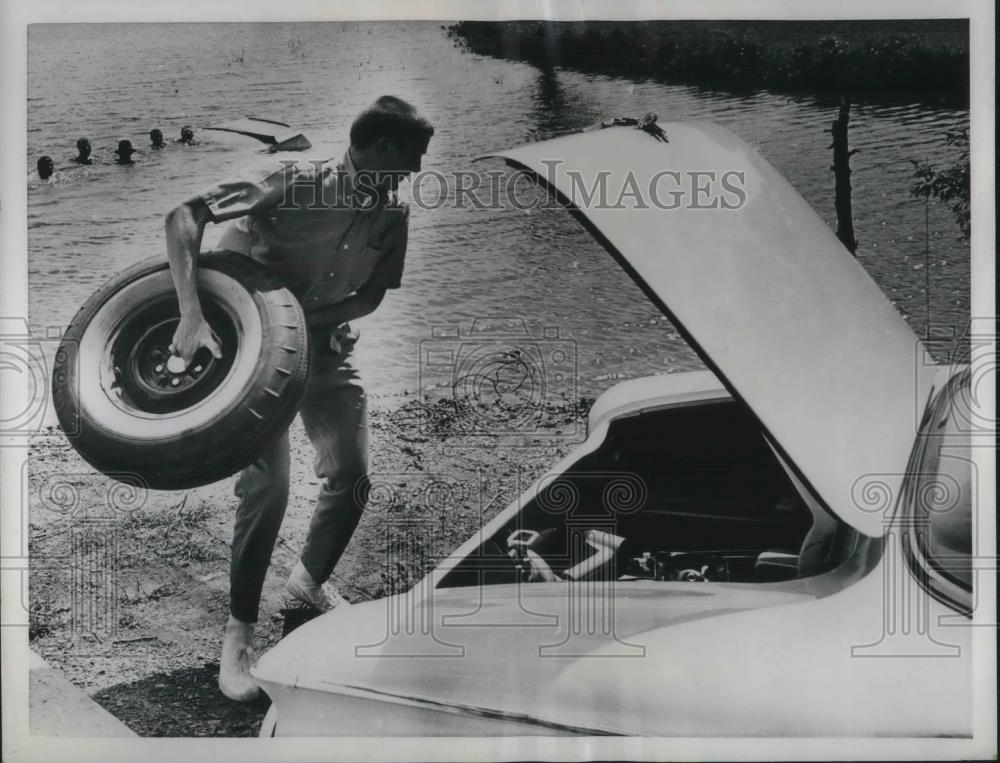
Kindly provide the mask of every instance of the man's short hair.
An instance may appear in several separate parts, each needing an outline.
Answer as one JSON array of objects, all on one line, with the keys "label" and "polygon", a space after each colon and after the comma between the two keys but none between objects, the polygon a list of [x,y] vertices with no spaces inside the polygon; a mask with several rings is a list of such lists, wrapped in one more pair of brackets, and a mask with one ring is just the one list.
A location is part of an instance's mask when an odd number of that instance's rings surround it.
[{"label": "man's short hair", "polygon": [[381,137],[385,137],[397,144],[425,147],[434,133],[434,128],[427,119],[420,115],[414,106],[397,97],[387,95],[381,97],[371,106],[365,109],[354,121],[350,130],[350,139],[352,146],[361,149],[367,148]]}]

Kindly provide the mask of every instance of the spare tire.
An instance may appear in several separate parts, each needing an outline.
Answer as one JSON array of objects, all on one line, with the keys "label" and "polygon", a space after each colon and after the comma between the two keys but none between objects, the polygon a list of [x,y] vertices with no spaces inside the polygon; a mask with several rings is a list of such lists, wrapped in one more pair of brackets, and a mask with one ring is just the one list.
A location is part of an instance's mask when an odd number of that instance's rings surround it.
[{"label": "spare tire", "polygon": [[275,285],[257,262],[235,252],[202,253],[198,260],[197,286],[203,313],[221,341],[223,357],[218,361],[203,347],[186,370],[171,362],[168,347],[179,319],[178,303],[168,263],[161,257],[140,262],[110,280],[85,302],[68,327],[56,356],[53,374],[53,400],[59,423],[77,452],[98,470],[123,481],[135,481],[155,489],[179,489],[200,486],[227,477],[251,463],[263,444],[289,427],[305,388],[309,362],[307,325],[300,305],[288,289]]}]

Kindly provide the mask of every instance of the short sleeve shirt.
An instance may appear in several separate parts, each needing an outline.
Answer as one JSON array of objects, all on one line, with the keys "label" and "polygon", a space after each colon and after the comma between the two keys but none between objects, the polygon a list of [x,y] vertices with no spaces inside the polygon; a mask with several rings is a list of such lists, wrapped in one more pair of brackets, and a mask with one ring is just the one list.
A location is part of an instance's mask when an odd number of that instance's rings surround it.
[{"label": "short sleeve shirt", "polygon": [[237,177],[205,189],[194,199],[205,203],[215,223],[231,221],[220,242],[220,247],[245,254],[267,267],[273,277],[297,296],[306,311],[342,301],[365,285],[388,289],[400,287],[407,241],[409,209],[390,194],[373,194],[356,181],[356,170],[348,152],[339,164],[329,160],[293,161],[274,157]]}]

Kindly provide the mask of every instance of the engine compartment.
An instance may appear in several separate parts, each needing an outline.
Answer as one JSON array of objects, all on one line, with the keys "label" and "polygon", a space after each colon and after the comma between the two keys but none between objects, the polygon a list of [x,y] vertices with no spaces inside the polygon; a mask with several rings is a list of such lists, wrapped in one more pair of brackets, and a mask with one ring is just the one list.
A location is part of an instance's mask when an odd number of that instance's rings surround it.
[{"label": "engine compartment", "polygon": [[856,533],[848,526],[802,498],[752,416],[740,403],[727,398],[625,416],[610,422],[605,439],[597,449],[579,458],[568,471],[544,476],[533,491],[523,496],[521,509],[498,531],[486,536],[476,550],[450,569],[438,584],[443,587],[542,580],[614,579],[618,580],[764,582],[805,577],[830,570],[849,556]]}]

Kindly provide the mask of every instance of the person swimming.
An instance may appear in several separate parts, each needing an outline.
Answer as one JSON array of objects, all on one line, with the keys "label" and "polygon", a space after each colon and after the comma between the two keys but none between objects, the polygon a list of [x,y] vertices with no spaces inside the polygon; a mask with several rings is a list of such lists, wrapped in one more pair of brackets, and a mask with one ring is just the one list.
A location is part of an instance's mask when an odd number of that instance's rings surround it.
[{"label": "person swimming", "polygon": [[90,142],[85,136],[78,139],[76,145],[78,154],[71,160],[77,164],[88,165],[92,164],[93,162],[91,155],[92,150]]},{"label": "person swimming", "polygon": [[158,149],[164,147],[164,143],[163,134],[161,130],[155,128],[150,131],[149,135],[151,142],[151,148]]},{"label": "person swimming", "polygon": [[38,159],[36,167],[39,178],[43,180],[49,179],[55,173],[55,167],[53,159],[49,155],[44,155]]},{"label": "person swimming", "polygon": [[133,164],[132,156],[137,150],[133,148],[131,140],[123,139],[118,141],[118,147],[115,151],[115,163],[122,165],[128,165]]},{"label": "person swimming", "polygon": [[189,125],[185,125],[181,131],[181,138],[176,142],[186,145],[193,145],[197,142],[194,139],[195,134],[193,128]]}]

